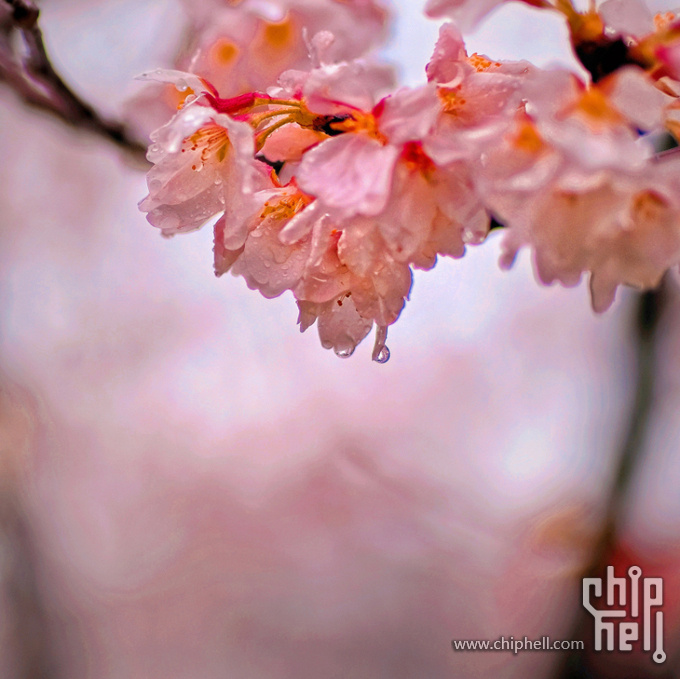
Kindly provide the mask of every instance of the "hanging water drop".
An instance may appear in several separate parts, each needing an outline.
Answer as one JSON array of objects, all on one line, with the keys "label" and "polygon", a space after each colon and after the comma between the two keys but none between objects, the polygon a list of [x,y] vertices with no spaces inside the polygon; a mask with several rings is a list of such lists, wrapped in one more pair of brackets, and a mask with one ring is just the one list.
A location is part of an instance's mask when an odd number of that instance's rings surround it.
[{"label": "hanging water drop", "polygon": [[391,354],[389,349],[387,346],[383,346],[378,353],[373,359],[376,363],[383,364],[389,361]]},{"label": "hanging water drop", "polygon": [[340,358],[348,358],[352,356],[356,347],[349,345],[343,345],[341,346],[334,347],[334,351],[336,355]]},{"label": "hanging water drop", "polygon": [[390,351],[385,343],[387,338],[387,327],[378,325],[376,331],[376,335],[375,342],[372,354],[372,360],[378,363],[383,364],[387,362],[390,357]]}]

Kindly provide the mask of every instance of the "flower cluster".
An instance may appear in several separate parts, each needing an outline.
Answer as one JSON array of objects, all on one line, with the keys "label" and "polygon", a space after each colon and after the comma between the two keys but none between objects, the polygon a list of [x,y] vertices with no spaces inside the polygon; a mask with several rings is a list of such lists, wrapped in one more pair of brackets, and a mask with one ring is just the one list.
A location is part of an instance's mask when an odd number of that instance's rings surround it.
[{"label": "flower cluster", "polygon": [[[621,283],[643,289],[656,285],[666,271],[680,262],[680,190],[675,152],[658,153],[659,141],[675,146],[680,129],[680,22],[671,14],[652,16],[641,0],[608,0],[579,13],[568,0],[525,0],[528,5],[565,15],[575,52],[590,75],[588,79],[566,70],[541,70],[526,62],[500,62],[468,51],[454,22],[443,25],[422,86],[394,90],[392,69],[362,54],[381,33],[388,14],[372,0],[289,0],[233,3],[208,0],[193,5],[197,27],[196,55],[186,71],[157,71],[144,77],[175,85],[180,106],[170,121],[151,135],[149,194],[139,206],[166,237],[195,229],[215,217],[214,269],[218,276],[230,270],[268,298],[290,290],[297,300],[301,330],[316,322],[323,346],[347,357],[376,324],[374,360],[387,361],[386,330],[399,316],[411,290],[413,268],[431,269],[439,256],[462,257],[468,244],[481,244],[492,226],[504,227],[502,266],[509,267],[522,246],[531,248],[540,281],[575,286],[588,273],[594,309],[608,309]],[[429,0],[426,12],[472,25],[502,1]]]}]

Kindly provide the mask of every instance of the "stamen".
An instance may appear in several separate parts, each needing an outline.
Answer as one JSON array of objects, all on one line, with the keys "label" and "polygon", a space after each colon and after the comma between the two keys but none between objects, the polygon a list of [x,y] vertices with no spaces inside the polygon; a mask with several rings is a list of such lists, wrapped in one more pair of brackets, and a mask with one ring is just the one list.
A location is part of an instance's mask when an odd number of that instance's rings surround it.
[{"label": "stamen", "polygon": [[272,118],[283,115],[292,116],[297,113],[299,109],[297,109],[290,107],[264,112],[255,116],[250,120],[250,124],[256,129],[266,120]]},{"label": "stamen", "polygon": [[277,105],[295,107],[301,108],[304,104],[298,100],[293,100],[279,99],[269,98],[265,103],[272,105]]},{"label": "stamen", "polygon": [[259,152],[263,147],[266,140],[274,131],[287,124],[295,122],[295,118],[289,115],[281,120],[277,121],[259,133],[256,137],[256,152]]}]

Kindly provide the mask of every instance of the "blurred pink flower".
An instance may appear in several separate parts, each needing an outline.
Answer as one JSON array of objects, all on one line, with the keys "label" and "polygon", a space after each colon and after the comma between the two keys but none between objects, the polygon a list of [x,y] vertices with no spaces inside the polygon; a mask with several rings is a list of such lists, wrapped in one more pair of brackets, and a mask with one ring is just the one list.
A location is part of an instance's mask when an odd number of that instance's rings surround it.
[{"label": "blurred pink flower", "polygon": [[508,0],[427,0],[425,11],[427,15],[433,18],[441,18],[446,17],[453,20],[462,31],[467,31],[472,29],[491,11]]},{"label": "blurred pink flower", "polygon": [[[479,22],[498,6],[510,0],[427,0],[425,11],[428,16],[434,18],[450,18],[464,32],[472,30],[477,26]],[[518,0],[529,5],[541,7],[550,5],[542,0]]]},{"label": "blurred pink flower", "polygon": [[[532,246],[537,274],[543,283],[550,284],[556,280],[567,286],[578,284],[584,272],[590,272],[593,307],[602,312],[612,304],[617,285],[624,284],[644,289],[656,286],[664,272],[680,261],[680,207],[673,178],[674,159],[659,163],[634,158],[637,151],[624,135],[621,143],[633,150],[631,154],[613,152],[617,143],[617,119],[609,120],[595,141],[605,148],[602,154],[586,157],[588,128],[577,122],[582,135],[581,147],[574,129],[564,138],[573,140],[571,145],[557,142],[561,122],[555,120],[547,127],[556,133],[552,138],[539,132],[540,126],[529,118],[519,117],[514,135],[507,138],[505,145],[491,152],[481,173],[490,188],[487,200],[489,207],[508,227],[504,239],[502,266],[511,266],[519,247],[526,244]],[[622,158],[617,169],[615,160]]]},{"label": "blurred pink flower", "polygon": [[225,97],[231,97],[246,91],[262,90],[275,83],[277,78],[283,71],[293,68],[305,68],[308,64],[308,48],[305,35],[313,36],[321,31],[332,31],[335,38],[327,48],[326,57],[331,62],[341,62],[361,56],[385,39],[389,15],[386,6],[378,0],[246,0],[236,3],[220,0],[196,2],[186,0],[185,4],[192,23],[189,44],[179,62],[180,68],[187,68],[211,80]]}]

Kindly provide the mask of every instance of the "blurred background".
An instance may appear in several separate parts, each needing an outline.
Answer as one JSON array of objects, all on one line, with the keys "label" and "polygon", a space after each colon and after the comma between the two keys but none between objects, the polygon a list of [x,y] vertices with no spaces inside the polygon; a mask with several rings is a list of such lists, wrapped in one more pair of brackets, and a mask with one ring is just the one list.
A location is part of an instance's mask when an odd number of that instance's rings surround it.
[{"label": "blurred background", "polygon": [[[0,634],[1,679],[256,679],[269,678],[438,679],[447,677],[680,676],[680,491],[680,299],[674,279],[647,302],[648,319],[640,321],[641,296],[623,291],[612,310],[600,318],[592,314],[585,285],[570,290],[538,287],[526,252],[509,274],[498,271],[499,234],[457,261],[442,260],[432,272],[416,274],[411,300],[389,336],[392,358],[386,366],[371,362],[367,340],[348,361],[320,348],[315,329],[299,334],[293,297],[265,300],[234,277],[213,278],[211,229],[164,241],[135,206],[146,193],[144,173],[113,145],[28,108],[4,85],[0,87]],[[186,19],[177,0],[43,0],[40,19],[51,60],[74,90],[106,115],[134,119],[129,100],[141,89],[134,75],[172,62]],[[644,575],[665,577],[665,666],[655,667],[646,653],[570,658],[567,653],[452,653],[451,639],[572,638],[582,628],[581,577],[597,564],[641,565]],[[468,41],[469,51],[575,67],[561,23],[511,5],[498,10]],[[404,84],[420,83],[439,27],[420,16],[420,2],[396,1],[391,41],[383,54],[398,66]]]}]

